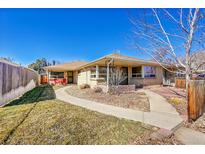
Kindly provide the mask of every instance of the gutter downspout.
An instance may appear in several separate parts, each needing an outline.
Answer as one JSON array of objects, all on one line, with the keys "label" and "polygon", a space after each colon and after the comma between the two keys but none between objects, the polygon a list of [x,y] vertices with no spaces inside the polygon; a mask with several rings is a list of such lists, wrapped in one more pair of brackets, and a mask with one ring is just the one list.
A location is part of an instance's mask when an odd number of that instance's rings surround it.
[{"label": "gutter downspout", "polygon": [[109,66],[113,61],[114,59],[113,58],[109,60],[107,64],[107,91],[108,93],[109,85]]}]

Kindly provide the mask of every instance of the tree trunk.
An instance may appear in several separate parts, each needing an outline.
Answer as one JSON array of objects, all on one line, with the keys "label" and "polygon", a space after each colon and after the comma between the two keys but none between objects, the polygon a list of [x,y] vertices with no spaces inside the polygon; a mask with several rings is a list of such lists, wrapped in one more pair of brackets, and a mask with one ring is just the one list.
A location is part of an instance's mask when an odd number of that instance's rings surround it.
[{"label": "tree trunk", "polygon": [[190,60],[190,55],[193,39],[194,32],[197,20],[197,16],[198,16],[199,9],[197,9],[199,8],[195,9],[194,15],[191,21],[189,35],[188,33],[188,37],[186,45],[186,98],[188,109],[187,108],[188,114],[188,121],[192,121],[191,120],[189,116],[190,115],[189,112],[189,103],[188,98],[189,100],[188,96],[189,98],[188,93],[189,93],[188,91],[190,79],[190,70],[191,72],[190,67],[191,67]]}]

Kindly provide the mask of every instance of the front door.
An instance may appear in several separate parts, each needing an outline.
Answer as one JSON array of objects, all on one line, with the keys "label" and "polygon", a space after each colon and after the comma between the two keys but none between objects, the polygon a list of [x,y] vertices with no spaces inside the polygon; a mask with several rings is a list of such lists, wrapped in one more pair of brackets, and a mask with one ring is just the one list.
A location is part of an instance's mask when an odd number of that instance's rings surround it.
[{"label": "front door", "polygon": [[124,78],[126,78],[119,84],[122,85],[128,85],[128,67],[122,67],[121,70],[122,68]]},{"label": "front door", "polygon": [[68,84],[69,84],[73,83],[73,71],[68,71],[68,73],[66,74],[68,74],[67,78],[68,80]]}]

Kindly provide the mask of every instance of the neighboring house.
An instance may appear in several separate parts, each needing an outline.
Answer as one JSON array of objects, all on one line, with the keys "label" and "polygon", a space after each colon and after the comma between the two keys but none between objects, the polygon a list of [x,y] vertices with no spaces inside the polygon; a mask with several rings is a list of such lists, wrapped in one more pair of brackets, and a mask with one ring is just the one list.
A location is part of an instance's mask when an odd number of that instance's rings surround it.
[{"label": "neighboring house", "polygon": [[45,67],[45,69],[49,74],[49,79],[50,83],[57,78],[64,79],[66,83],[76,83],[79,85],[84,84],[88,84],[92,87],[99,86],[107,86],[108,88],[109,83],[109,79],[111,75],[110,68],[113,68],[122,70],[125,76],[124,80],[120,84],[127,85],[145,86],[150,85],[158,85],[162,84],[169,79],[171,79],[173,75],[168,72],[160,66],[157,62],[149,60],[143,60],[132,57],[120,55],[121,54],[110,54],[90,62],[74,62],[63,64],[53,66]]}]

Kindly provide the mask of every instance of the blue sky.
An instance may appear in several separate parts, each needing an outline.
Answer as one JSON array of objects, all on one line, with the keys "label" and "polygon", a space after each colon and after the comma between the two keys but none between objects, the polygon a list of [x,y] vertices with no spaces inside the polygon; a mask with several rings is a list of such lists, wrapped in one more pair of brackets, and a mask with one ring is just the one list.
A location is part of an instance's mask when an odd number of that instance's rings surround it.
[{"label": "blue sky", "polygon": [[10,57],[24,65],[28,64],[39,58],[44,57],[50,60],[55,59],[64,62],[72,60],[92,60],[101,56],[111,53],[115,50],[120,50],[120,53],[127,55],[136,56],[140,58],[146,58],[146,56],[136,54],[136,51],[132,48],[128,38],[131,32],[132,26],[128,19],[128,9],[0,9],[0,56]]}]

